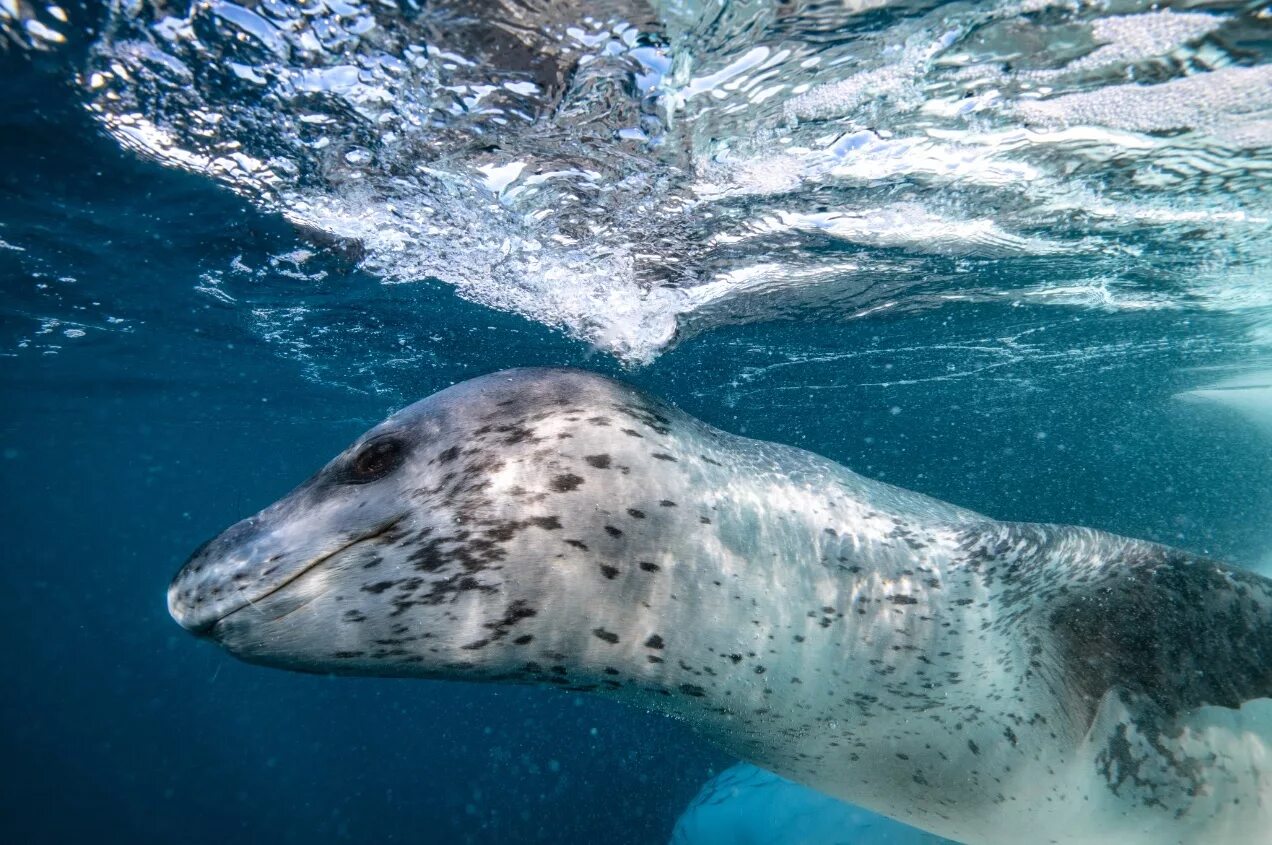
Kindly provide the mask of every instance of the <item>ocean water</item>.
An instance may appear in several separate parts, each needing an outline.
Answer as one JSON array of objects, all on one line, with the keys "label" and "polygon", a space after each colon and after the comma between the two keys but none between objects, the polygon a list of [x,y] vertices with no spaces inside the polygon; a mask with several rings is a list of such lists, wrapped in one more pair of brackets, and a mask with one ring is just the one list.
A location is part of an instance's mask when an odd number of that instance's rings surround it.
[{"label": "ocean water", "polygon": [[[1004,519],[1084,524],[1272,571],[1272,18],[1265,4],[1226,2],[601,2],[133,2],[47,5],[0,0],[0,571],[6,656],[0,744],[9,773],[0,792],[0,838],[12,842],[668,842],[704,784],[736,762],[668,718],[580,695],[537,688],[291,675],[242,664],[177,628],[164,607],[167,582],[200,541],[279,497],[388,412],[463,379],[517,365],[573,365],[625,379],[728,431],[804,447],[866,474]],[[796,810],[821,799],[746,772],[734,780]],[[709,824],[728,842],[759,793],[732,794]],[[914,842],[867,819],[852,842]]]}]

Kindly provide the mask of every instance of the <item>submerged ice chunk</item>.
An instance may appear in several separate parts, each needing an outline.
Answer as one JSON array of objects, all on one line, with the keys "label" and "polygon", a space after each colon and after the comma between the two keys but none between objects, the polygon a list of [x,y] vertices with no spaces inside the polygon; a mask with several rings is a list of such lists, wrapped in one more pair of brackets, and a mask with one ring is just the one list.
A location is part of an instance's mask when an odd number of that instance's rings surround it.
[{"label": "submerged ice chunk", "polygon": [[678,820],[673,831],[671,845],[942,845],[954,845],[946,840],[800,786],[749,764],[738,764],[724,771],[706,783]]},{"label": "submerged ice chunk", "polygon": [[1181,393],[1177,398],[1184,401],[1215,403],[1235,411],[1272,438],[1272,370],[1249,373],[1233,377]]}]

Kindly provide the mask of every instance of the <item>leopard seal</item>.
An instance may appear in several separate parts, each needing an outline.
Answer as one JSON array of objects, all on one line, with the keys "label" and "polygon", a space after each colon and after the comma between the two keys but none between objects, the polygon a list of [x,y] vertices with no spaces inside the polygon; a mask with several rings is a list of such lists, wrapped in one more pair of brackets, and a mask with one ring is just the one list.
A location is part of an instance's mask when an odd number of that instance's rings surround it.
[{"label": "leopard seal", "polygon": [[169,610],[178,623],[247,661],[305,672],[533,683],[593,693],[673,714],[736,756],[799,783],[948,838],[968,843],[1272,843],[1272,580],[1163,546],[1076,527],[1000,522],[945,502],[869,479],[801,449],[729,435],[623,383],[577,370],[521,369],[488,375],[448,388],[388,417],[283,499],[221,533],[194,553],[168,588]]}]

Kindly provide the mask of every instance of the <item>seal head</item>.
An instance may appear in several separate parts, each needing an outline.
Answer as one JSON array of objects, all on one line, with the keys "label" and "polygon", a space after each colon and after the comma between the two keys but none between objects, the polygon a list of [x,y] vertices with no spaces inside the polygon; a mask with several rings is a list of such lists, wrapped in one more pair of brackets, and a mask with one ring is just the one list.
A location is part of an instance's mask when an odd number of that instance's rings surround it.
[{"label": "seal head", "polygon": [[[664,530],[676,503],[652,490],[632,465],[668,466],[679,459],[658,445],[679,413],[628,387],[581,371],[523,369],[475,379],[429,396],[377,425],[290,494],[198,548],[172,583],[167,597],[171,614],[184,628],[215,640],[242,659],[296,670],[346,674],[482,677],[568,684],[613,681],[605,672],[614,655],[588,655],[609,650],[627,610],[643,601],[661,567],[654,547],[643,561],[625,564],[632,547]],[[572,655],[568,670],[550,655]],[[709,429],[683,420],[680,428]]]}]

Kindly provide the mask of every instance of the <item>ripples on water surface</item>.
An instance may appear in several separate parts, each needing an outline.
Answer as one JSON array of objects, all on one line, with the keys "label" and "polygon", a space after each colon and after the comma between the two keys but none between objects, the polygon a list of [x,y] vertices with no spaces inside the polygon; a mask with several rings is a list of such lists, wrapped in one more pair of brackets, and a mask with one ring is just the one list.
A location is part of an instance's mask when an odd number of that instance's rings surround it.
[{"label": "ripples on water surface", "polygon": [[[978,302],[1046,303],[1067,310],[1161,309],[1245,315],[1267,340],[1272,98],[1268,8],[1252,3],[1014,2],[936,4],[855,0],[719,3],[523,2],[214,2],[118,2],[106,13],[75,77],[85,107],[120,144],[171,166],[207,175],[324,241],[353,251],[362,268],[389,283],[447,282],[465,297],[560,329],[630,363],[648,363],[674,343],[723,324],[785,319],[877,317]],[[58,50],[66,12],[19,6],[4,13],[11,39]],[[229,302],[255,268],[234,263],[208,272],[206,294]],[[266,335],[294,317],[272,311],[256,318]],[[304,254],[280,259],[306,273]]]}]

